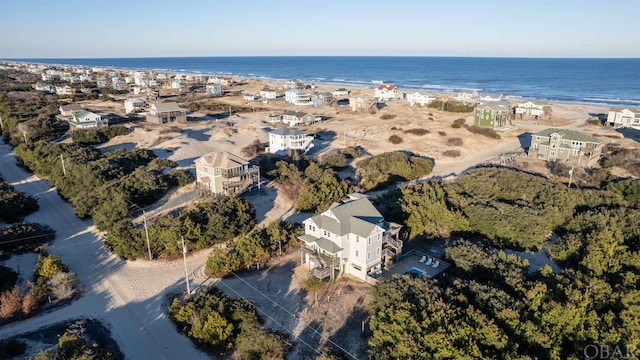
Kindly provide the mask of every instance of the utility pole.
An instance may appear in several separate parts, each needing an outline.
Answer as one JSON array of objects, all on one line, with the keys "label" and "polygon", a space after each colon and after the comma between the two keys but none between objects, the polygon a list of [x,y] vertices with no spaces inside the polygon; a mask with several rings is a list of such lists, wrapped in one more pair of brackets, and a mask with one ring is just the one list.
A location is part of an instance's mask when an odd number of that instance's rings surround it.
[{"label": "utility pole", "polygon": [[66,170],[64,160],[62,152],[60,155],[62,167],[64,177],[65,175],[66,177]]},{"label": "utility pole", "polygon": [[148,250],[149,259],[151,262],[152,258],[152,255],[150,247],[150,242],[148,228],[147,219],[145,211],[142,209],[141,209],[143,214],[144,224],[145,231],[147,244]]},{"label": "utility pole", "polygon": [[569,180],[568,187],[571,188],[571,184],[573,175],[574,166],[573,165],[569,171],[570,178]]},{"label": "utility pole", "polygon": [[190,294],[191,294],[189,282],[188,270],[186,260],[186,256],[187,250],[186,245],[185,245],[183,236],[181,234],[181,239],[183,251],[183,256],[185,272],[185,276],[187,289],[187,293]]}]

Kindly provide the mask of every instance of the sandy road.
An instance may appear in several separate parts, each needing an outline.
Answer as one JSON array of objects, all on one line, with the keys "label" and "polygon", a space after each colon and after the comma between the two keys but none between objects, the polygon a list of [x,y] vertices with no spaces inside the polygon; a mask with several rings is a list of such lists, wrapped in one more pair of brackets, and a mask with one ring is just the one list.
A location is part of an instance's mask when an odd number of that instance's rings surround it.
[{"label": "sandy road", "polygon": [[[91,317],[100,319],[106,323],[127,359],[207,359],[207,355],[195,349],[186,337],[179,334],[164,312],[166,306],[164,294],[168,291],[183,287],[184,268],[182,262],[152,262],[144,261],[126,262],[112,255],[103,245],[91,221],[82,221],[75,216],[71,205],[62,200],[55,190],[46,182],[17,167],[10,146],[0,143],[0,171],[5,179],[19,190],[37,198],[41,209],[25,219],[46,224],[58,232],[56,238],[49,248],[51,253],[61,255],[62,259],[78,277],[87,290],[84,296],[66,307],[22,321],[0,327],[0,338],[4,339],[22,333],[32,331],[62,321],[79,317]],[[195,254],[188,259],[189,267],[193,269],[200,267],[204,264],[208,255],[206,251]],[[193,279],[196,286],[206,279]]]}]

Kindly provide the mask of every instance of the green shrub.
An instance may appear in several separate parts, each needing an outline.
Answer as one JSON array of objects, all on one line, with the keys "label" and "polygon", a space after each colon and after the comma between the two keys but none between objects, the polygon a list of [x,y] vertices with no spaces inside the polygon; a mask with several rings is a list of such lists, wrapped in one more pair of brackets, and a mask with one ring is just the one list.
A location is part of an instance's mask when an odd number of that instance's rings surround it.
[{"label": "green shrub", "polygon": [[463,144],[463,140],[460,138],[449,138],[446,144],[449,146],[462,146]]},{"label": "green shrub", "polygon": [[453,128],[457,129],[462,127],[462,125],[457,123],[454,123],[450,126]]},{"label": "green shrub", "polygon": [[455,150],[451,149],[442,152],[442,156],[451,157],[455,158],[461,156],[461,151],[459,150]]},{"label": "green shrub", "polygon": [[483,126],[471,125],[465,125],[465,128],[469,131],[475,134],[483,135],[484,136],[495,139],[500,139],[500,135],[493,129],[488,127]]},{"label": "green shrub", "polygon": [[381,186],[390,185],[399,180],[412,180],[428,174],[432,171],[433,161],[403,152],[396,151],[384,153],[362,160],[357,164],[361,178],[360,187],[365,191],[374,189]]},{"label": "green shrub", "polygon": [[430,131],[426,129],[420,128],[414,128],[412,129],[404,130],[404,132],[418,136],[422,136],[430,133]]},{"label": "green shrub", "polygon": [[435,101],[428,104],[429,108],[441,109],[448,112],[465,113],[471,112],[475,109],[473,105],[468,105],[460,103],[449,101],[444,102],[440,100]]},{"label": "green shrub", "polygon": [[380,119],[384,120],[388,120],[392,119],[396,117],[396,115],[390,114],[384,114],[380,116]]},{"label": "green shrub", "polygon": [[397,135],[391,135],[388,140],[390,142],[393,144],[398,144],[402,142],[403,140],[402,138]]}]

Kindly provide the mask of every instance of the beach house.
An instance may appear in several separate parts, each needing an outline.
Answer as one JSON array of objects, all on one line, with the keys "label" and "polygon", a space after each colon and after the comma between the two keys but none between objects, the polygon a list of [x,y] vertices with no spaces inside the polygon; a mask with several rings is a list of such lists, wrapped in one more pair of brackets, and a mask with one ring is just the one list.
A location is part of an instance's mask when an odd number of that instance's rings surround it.
[{"label": "beach house", "polygon": [[291,111],[285,111],[281,117],[281,121],[289,126],[308,125],[312,124],[318,121],[316,118],[316,115],[303,112]]},{"label": "beach house", "polygon": [[607,122],[608,126],[619,127],[631,127],[635,128],[640,129],[640,110],[636,109],[627,109],[611,108],[608,113]]},{"label": "beach house", "polygon": [[409,94],[405,97],[409,103],[412,107],[417,104],[421,106],[427,105],[432,102],[436,100],[436,98],[435,97],[431,97],[428,95],[422,94],[418,92],[413,92],[415,93]]},{"label": "beach house", "polygon": [[399,225],[386,222],[381,214],[373,205],[366,195],[352,192],[347,199],[339,203],[335,203],[326,211],[303,221],[305,233],[297,238],[301,241],[303,253],[303,261],[308,264],[312,275],[322,279],[328,277],[335,278],[335,274],[350,274],[362,280],[367,281],[367,277],[380,272],[385,261],[402,253],[402,242],[397,236]]},{"label": "beach house", "polygon": [[380,100],[378,101],[393,100],[402,98],[402,94],[396,86],[390,85],[380,85],[374,92],[374,96]]},{"label": "beach house", "polygon": [[178,104],[174,102],[168,102],[166,103],[155,103],[151,105],[147,113],[146,120],[154,123],[161,124],[176,122],[186,122],[186,109],[180,108]]},{"label": "beach house", "polygon": [[334,97],[347,96],[350,94],[350,91],[344,88],[338,88],[332,92],[332,94]]},{"label": "beach house", "polygon": [[330,106],[333,102],[333,97],[332,93],[326,92],[320,92],[322,93],[317,93],[313,95],[312,94],[311,100],[313,107],[318,108],[322,108],[326,106]]},{"label": "beach house", "polygon": [[372,100],[368,94],[360,94],[356,95],[349,96],[349,106],[352,112],[363,112],[368,111],[374,107],[378,103],[374,100]]},{"label": "beach house", "polygon": [[72,117],[67,120],[72,130],[76,129],[97,128],[101,127],[106,124],[102,120],[101,116],[92,112],[83,110],[73,113]]},{"label": "beach house", "polygon": [[141,112],[143,111],[147,104],[145,100],[141,98],[129,98],[124,101],[125,113],[126,114]]},{"label": "beach house", "polygon": [[506,99],[507,98],[502,95],[504,94],[490,93],[483,93],[485,94],[481,94],[479,100],[482,102],[500,102]]},{"label": "beach house", "polygon": [[72,104],[61,105],[59,108],[60,114],[59,118],[63,118],[67,119],[72,117],[75,113],[84,109],[82,105],[78,103],[70,103]]},{"label": "beach house", "polygon": [[247,160],[234,154],[227,152],[212,152],[195,160],[196,176],[196,187],[201,194],[213,194],[236,195],[260,187],[260,180],[259,167],[254,165],[250,165]]},{"label": "beach house", "polygon": [[207,94],[216,95],[218,96],[223,94],[222,86],[219,84],[210,84],[205,86],[205,90]]},{"label": "beach house", "polygon": [[474,110],[474,125],[494,127],[498,127],[506,125],[511,113],[511,109],[509,104],[502,102],[494,102],[496,103],[479,104]]},{"label": "beach house", "polygon": [[570,165],[585,166],[590,166],[599,160],[604,145],[600,140],[576,131],[563,129],[550,128],[531,135],[531,144],[529,150],[529,156],[533,156],[548,161],[560,161]]},{"label": "beach house", "polygon": [[293,128],[284,127],[276,129],[269,132],[269,147],[268,152],[276,154],[286,154],[290,150],[298,150],[305,153],[314,147],[313,141],[313,137],[308,135],[303,132]]},{"label": "beach house", "polygon": [[296,105],[311,105],[311,95],[305,92],[304,90],[296,88],[286,90],[285,95],[285,101],[291,104]]},{"label": "beach house", "polygon": [[276,99],[277,95],[276,91],[272,89],[266,87],[261,90],[260,90],[259,94],[261,98],[269,100],[270,99]]},{"label": "beach house", "polygon": [[521,119],[539,119],[545,116],[545,106],[549,106],[545,103],[530,100],[525,102],[517,104],[514,110],[515,114]]},{"label": "beach house", "polygon": [[56,86],[55,89],[56,94],[62,96],[67,96],[74,95],[75,93],[75,89],[74,89],[68,85],[63,85],[65,86]]},{"label": "beach house", "polygon": [[460,102],[464,104],[474,104],[479,102],[479,94],[477,90],[463,90],[459,92],[458,93],[454,98],[455,101]]},{"label": "beach house", "polygon": [[35,90],[39,91],[43,91],[51,93],[55,93],[56,91],[54,86],[50,84],[46,84],[38,82],[34,85],[33,86]]}]

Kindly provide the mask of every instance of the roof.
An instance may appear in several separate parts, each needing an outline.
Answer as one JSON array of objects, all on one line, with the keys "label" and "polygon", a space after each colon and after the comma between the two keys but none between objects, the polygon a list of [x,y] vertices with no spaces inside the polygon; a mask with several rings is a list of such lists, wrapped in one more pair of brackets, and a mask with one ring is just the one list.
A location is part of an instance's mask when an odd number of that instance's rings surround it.
[{"label": "roof", "polygon": [[305,133],[294,128],[282,127],[284,128],[279,128],[269,132],[272,134],[281,135],[283,136],[288,135],[306,135]]},{"label": "roof", "polygon": [[295,111],[289,110],[283,113],[283,115],[289,115],[294,116],[299,118],[303,117],[307,115],[307,113]]},{"label": "roof", "polygon": [[264,88],[259,91],[264,92],[275,92],[276,90],[265,87],[266,88]]},{"label": "roof", "polygon": [[388,90],[393,90],[397,89],[397,87],[392,85],[381,85],[376,89],[381,90],[385,89]]},{"label": "roof", "polygon": [[80,104],[76,103],[70,103],[72,104],[65,105],[61,105],[60,107],[61,111],[65,112],[82,110],[83,108],[84,107]]},{"label": "roof", "polygon": [[157,112],[181,111],[187,111],[184,109],[180,108],[178,104],[174,102],[169,102],[165,103],[156,103],[151,106],[151,109],[156,111]]},{"label": "roof", "polygon": [[561,129],[553,128],[549,128],[534,134],[531,136],[537,136],[550,137],[551,134],[556,133],[564,139],[575,141],[587,142],[594,143],[601,143],[601,141],[595,138],[573,130]]},{"label": "roof", "polygon": [[475,108],[478,109],[484,109],[489,108],[496,111],[506,111],[510,110],[510,106],[508,103],[504,102],[491,102],[489,103],[484,103],[480,104]]},{"label": "roof", "polygon": [[235,168],[244,165],[248,164],[247,160],[234,154],[224,151],[226,152],[213,152],[203,156],[195,161],[201,161],[214,168],[219,167],[226,169]]},{"label": "roof", "polygon": [[76,119],[81,119],[89,115],[90,115],[94,113],[84,110],[74,113],[76,114],[74,115]]},{"label": "roof", "polygon": [[622,108],[611,108],[608,110],[612,111],[617,112],[629,111],[635,114],[640,114],[640,110],[636,109]]},{"label": "roof", "polygon": [[[329,216],[325,213],[312,217],[312,220],[316,223],[319,228],[325,229],[340,236],[350,233],[363,237],[368,237],[378,224],[384,220],[382,216],[367,197],[361,197],[356,199],[347,201],[343,203],[334,203],[328,211],[332,213],[334,217]],[[352,194],[356,197],[361,194],[356,195]]]}]

